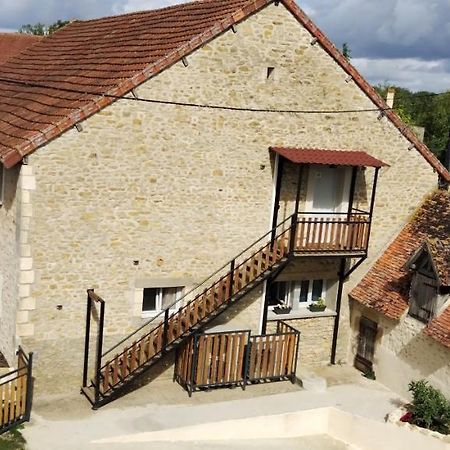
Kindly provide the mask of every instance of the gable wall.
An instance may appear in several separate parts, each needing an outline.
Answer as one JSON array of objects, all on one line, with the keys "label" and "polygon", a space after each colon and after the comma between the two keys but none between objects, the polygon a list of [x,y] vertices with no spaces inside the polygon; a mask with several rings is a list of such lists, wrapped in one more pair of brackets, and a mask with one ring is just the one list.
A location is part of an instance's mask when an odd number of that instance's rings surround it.
[{"label": "gable wall", "polygon": [[[29,159],[36,181],[36,190],[32,195],[30,242],[35,278],[30,295],[37,307],[29,316],[29,328],[23,328],[23,337],[37,352],[37,370],[53,357],[51,353],[65,354],[81,367],[82,342],[86,288],[94,287],[107,301],[106,332],[114,340],[140,323],[139,317],[133,317],[135,286],[139,280],[189,278],[194,282],[200,280],[268,230],[271,211],[273,161],[267,149],[272,145],[364,150],[392,166],[381,172],[369,261],[353,275],[348,285],[353,285],[402,225],[417,204],[436,184],[436,175],[424,160],[386,119],[377,120],[377,113],[322,115],[265,114],[188,108],[136,102],[119,101],[83,123],[82,133],[72,130],[34,153]],[[310,36],[282,6],[271,5],[237,27],[237,34],[227,32],[189,57],[187,68],[181,62],[136,90],[141,98],[278,109],[339,109],[372,108],[372,104],[318,45],[310,46]],[[257,328],[261,305],[255,301],[245,312],[245,322]],[[348,327],[342,325],[340,359],[346,360]],[[72,371],[66,382],[79,383],[80,372]],[[275,67],[275,80],[265,80],[268,66]],[[367,169],[365,175],[368,186],[373,172]],[[348,307],[344,305],[344,325],[348,317]],[[40,379],[52,379],[48,370]],[[60,363],[58,371],[68,366]]]}]

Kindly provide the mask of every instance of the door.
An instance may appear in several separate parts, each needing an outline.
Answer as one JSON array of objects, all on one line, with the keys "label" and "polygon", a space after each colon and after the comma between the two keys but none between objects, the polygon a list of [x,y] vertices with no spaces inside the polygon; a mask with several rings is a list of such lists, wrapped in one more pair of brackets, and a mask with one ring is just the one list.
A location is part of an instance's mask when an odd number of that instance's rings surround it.
[{"label": "door", "polygon": [[335,236],[342,234],[337,232],[339,225],[337,222],[346,220],[346,214],[348,210],[351,172],[350,167],[342,166],[311,165],[309,173],[306,208],[308,213],[306,219],[309,223],[308,232],[305,237],[308,241],[303,244],[313,247],[321,246],[325,248],[331,244]]},{"label": "door", "polygon": [[363,316],[360,319],[358,340],[357,349],[357,353],[355,359],[355,367],[363,372],[366,372],[372,369],[375,349],[375,345],[377,333],[377,323]]}]

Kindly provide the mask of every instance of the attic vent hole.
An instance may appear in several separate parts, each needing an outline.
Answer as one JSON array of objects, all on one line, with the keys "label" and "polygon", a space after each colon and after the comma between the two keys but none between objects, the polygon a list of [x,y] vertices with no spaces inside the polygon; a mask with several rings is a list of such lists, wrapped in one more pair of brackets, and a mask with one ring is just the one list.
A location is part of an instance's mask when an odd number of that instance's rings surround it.
[{"label": "attic vent hole", "polygon": [[273,80],[274,78],[275,71],[275,67],[267,67],[266,79],[269,80]]}]

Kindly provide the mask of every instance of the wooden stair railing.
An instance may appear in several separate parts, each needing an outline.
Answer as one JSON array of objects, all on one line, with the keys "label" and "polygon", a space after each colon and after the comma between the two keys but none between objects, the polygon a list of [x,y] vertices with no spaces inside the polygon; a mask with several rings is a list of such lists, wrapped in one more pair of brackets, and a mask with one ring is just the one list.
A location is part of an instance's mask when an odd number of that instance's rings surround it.
[{"label": "wooden stair railing", "polygon": [[207,289],[170,316],[167,321],[162,322],[149,332],[145,334],[104,364],[101,369],[100,394],[103,396],[130,377],[139,369],[148,363],[157,356],[208,318],[212,319],[221,307],[227,306],[230,300],[274,265],[281,262],[286,256],[287,250],[284,233],[274,241],[273,250],[268,244],[236,267],[225,276],[221,278]]},{"label": "wooden stair railing", "polygon": [[[290,256],[300,252],[326,251],[366,250],[370,226],[369,217],[348,216],[344,219],[301,218],[296,215],[292,215],[246,249],[239,255],[163,311],[103,354],[98,372],[92,381],[92,386],[95,391],[96,406],[106,403],[111,396],[135,377],[150,367],[168,351],[177,346],[183,339],[199,329],[264,280],[275,270],[286,264]],[[179,303],[186,303],[173,313],[172,308]],[[113,355],[113,351],[124,344],[122,352]],[[260,246],[265,239],[264,245]]]}]

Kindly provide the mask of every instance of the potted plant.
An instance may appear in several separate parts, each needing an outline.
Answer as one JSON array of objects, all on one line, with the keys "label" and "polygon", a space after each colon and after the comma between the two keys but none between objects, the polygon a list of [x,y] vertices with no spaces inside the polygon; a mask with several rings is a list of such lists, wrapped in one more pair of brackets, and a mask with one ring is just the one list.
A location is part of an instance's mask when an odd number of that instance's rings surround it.
[{"label": "potted plant", "polygon": [[287,314],[291,311],[292,307],[288,305],[285,301],[281,301],[281,299],[278,304],[273,308],[273,311],[277,314]]},{"label": "potted plant", "polygon": [[317,301],[309,305],[309,310],[312,312],[321,312],[325,311],[326,307],[326,306],[325,302],[323,298],[318,298]]}]

